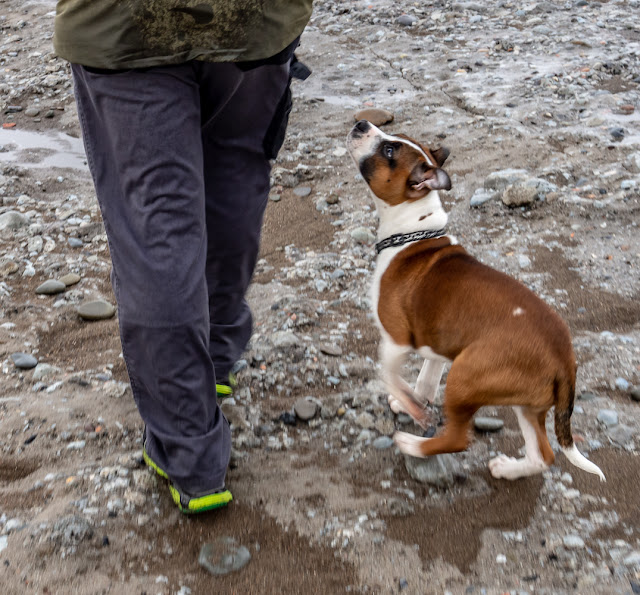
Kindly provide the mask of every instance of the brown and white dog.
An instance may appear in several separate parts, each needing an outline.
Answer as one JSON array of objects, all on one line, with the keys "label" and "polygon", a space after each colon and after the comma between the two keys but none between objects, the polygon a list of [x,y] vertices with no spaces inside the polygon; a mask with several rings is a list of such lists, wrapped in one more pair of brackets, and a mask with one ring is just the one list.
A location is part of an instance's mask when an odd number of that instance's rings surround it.
[{"label": "brown and white dog", "polygon": [[[546,432],[545,420],[548,410],[555,405],[555,432],[560,446],[571,463],[606,480],[601,470],[578,451],[572,437],[570,420],[574,401],[576,364],[568,327],[550,307],[522,284],[472,258],[445,229],[448,220],[437,191],[450,189],[451,181],[441,167],[450,153],[444,148],[432,151],[406,136],[389,136],[365,120],[357,123],[347,137],[347,148],[374,196],[379,218],[378,258],[372,286],[372,307],[381,332],[380,355],[383,379],[389,391],[389,403],[394,412],[407,411],[422,428],[428,423],[427,403],[433,403],[445,363],[452,362],[445,389],[444,408],[446,423],[439,435],[429,439],[398,431],[393,438],[402,452],[419,457],[467,449],[471,421],[478,408],[487,405],[512,405],[524,437],[526,454],[520,460],[501,455],[488,462],[491,474],[497,478],[515,479],[545,471],[555,460]],[[400,375],[407,354],[414,351],[425,358],[414,392]]]}]

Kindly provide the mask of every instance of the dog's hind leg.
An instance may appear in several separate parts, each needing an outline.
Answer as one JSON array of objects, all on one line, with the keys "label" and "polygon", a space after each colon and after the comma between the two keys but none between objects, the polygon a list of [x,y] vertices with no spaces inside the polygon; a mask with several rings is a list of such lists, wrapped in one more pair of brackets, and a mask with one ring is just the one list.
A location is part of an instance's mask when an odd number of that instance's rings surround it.
[{"label": "dog's hind leg", "polygon": [[416,396],[411,388],[401,377],[402,366],[408,353],[411,348],[407,346],[400,346],[394,343],[390,338],[383,335],[379,350],[383,381],[390,393],[389,402],[393,412],[407,412],[422,428],[427,428],[430,418],[424,405]]},{"label": "dog's hind leg", "polygon": [[489,469],[493,477],[509,479],[511,480],[544,472],[554,461],[554,454],[549,443],[545,426],[545,420],[548,409],[534,411],[530,408],[524,407],[513,407],[525,440],[525,457],[518,459],[504,455],[500,455],[489,462]]}]

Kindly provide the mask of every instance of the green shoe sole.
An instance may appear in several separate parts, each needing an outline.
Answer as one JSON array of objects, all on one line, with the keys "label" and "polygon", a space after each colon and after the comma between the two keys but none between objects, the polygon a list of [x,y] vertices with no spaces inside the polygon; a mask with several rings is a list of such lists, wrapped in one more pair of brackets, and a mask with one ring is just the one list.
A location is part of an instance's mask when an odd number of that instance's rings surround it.
[{"label": "green shoe sole", "polygon": [[147,466],[154,470],[159,476],[165,479],[169,479],[167,473],[160,468],[150,457],[146,451],[146,450],[143,446],[143,459]]},{"label": "green shoe sole", "polygon": [[174,502],[183,514],[196,514],[216,509],[222,507],[227,506],[233,499],[232,493],[228,490],[195,498],[189,498],[183,497],[173,485],[168,486]]}]

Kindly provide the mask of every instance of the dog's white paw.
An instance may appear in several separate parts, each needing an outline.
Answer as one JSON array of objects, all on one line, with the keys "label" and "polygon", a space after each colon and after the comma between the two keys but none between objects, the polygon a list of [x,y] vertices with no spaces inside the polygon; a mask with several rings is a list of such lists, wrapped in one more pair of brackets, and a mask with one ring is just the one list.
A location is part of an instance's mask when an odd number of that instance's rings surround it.
[{"label": "dog's white paw", "polygon": [[396,432],[393,437],[395,443],[398,447],[400,451],[411,456],[418,457],[424,457],[419,446],[428,439],[404,432]]},{"label": "dog's white paw", "polygon": [[408,412],[402,405],[399,400],[392,396],[394,395],[389,395],[388,400],[389,406],[393,413],[398,414],[403,413],[408,415]]},{"label": "dog's white paw", "polygon": [[517,459],[503,455],[499,455],[489,461],[488,465],[491,475],[496,478],[514,479],[514,472],[518,467],[518,463]]}]

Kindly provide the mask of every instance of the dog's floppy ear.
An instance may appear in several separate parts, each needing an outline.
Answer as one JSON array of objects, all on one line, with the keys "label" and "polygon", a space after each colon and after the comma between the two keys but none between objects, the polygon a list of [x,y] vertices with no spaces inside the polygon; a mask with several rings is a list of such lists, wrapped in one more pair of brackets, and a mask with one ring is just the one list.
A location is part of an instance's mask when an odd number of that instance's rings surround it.
[{"label": "dog's floppy ear", "polygon": [[436,160],[437,164],[441,167],[444,163],[450,154],[450,150],[445,147],[440,147],[440,148],[432,152],[432,154]]},{"label": "dog's floppy ear", "polygon": [[413,190],[421,190],[425,188],[432,190],[437,190],[442,189],[447,190],[451,190],[451,181],[447,173],[443,170],[439,168],[430,168],[425,172],[423,181],[413,186]]}]

